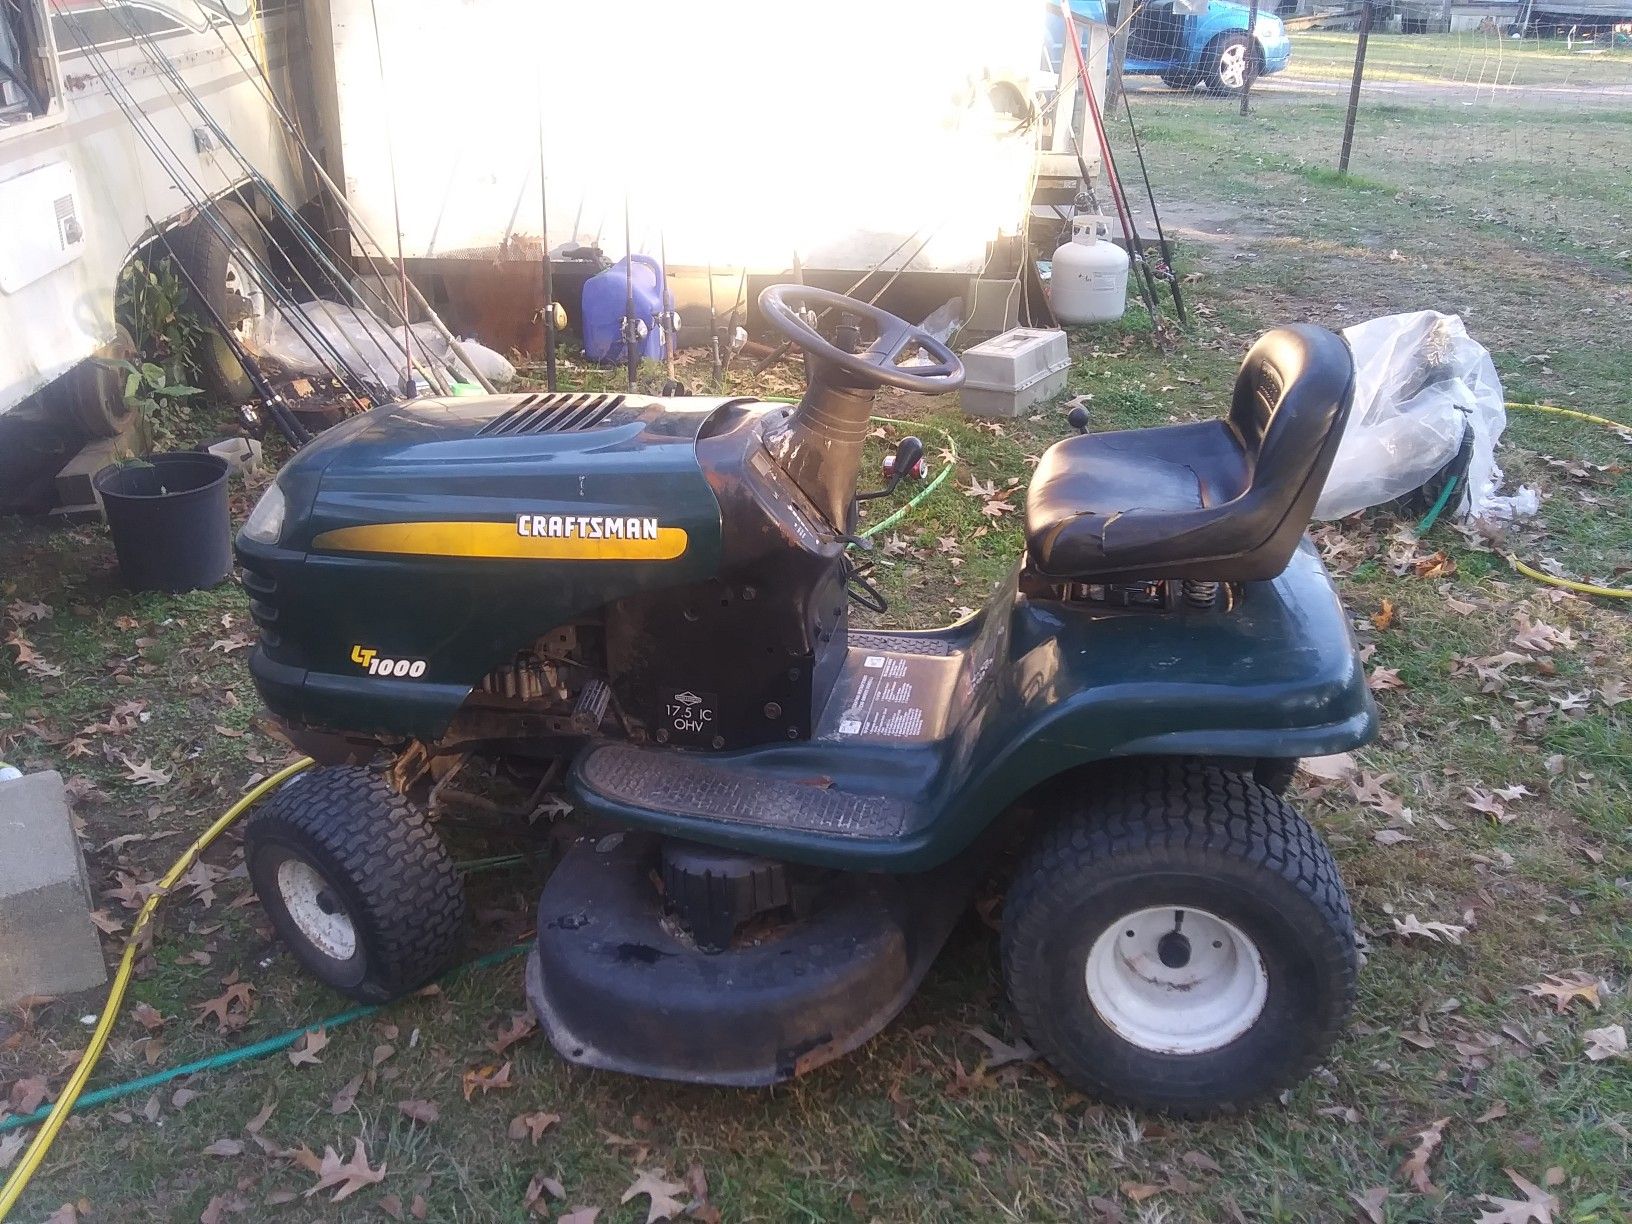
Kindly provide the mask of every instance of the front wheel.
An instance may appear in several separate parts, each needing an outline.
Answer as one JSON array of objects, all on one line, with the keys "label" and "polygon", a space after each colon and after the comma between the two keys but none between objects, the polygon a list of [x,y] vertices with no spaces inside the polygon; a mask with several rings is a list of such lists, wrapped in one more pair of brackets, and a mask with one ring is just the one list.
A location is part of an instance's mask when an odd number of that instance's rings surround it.
[{"label": "front wheel", "polygon": [[1238,95],[1245,89],[1250,79],[1256,79],[1258,72],[1258,62],[1255,48],[1245,34],[1235,33],[1220,37],[1208,48],[1205,78],[1209,92],[1222,95]]},{"label": "front wheel", "polygon": [[357,766],[310,769],[284,784],[252,812],[245,834],[245,860],[254,888],[277,931],[306,969],[335,989],[365,1002],[385,1001],[419,988],[447,968],[459,949],[465,906],[462,884],[442,841],[425,816],[395,792],[381,775]]},{"label": "front wheel", "polygon": [[1191,1116],[1240,1107],[1297,1082],[1332,1047],[1353,1005],[1357,963],[1350,906],[1330,854],[1312,827],[1276,795],[1246,776],[1192,761],[1129,766],[1099,783],[1099,793],[1067,796],[1068,809],[1027,856],[1005,902],[1002,949],[1008,993],[1029,1039],[1065,1079],[1089,1094],[1132,1105]]}]

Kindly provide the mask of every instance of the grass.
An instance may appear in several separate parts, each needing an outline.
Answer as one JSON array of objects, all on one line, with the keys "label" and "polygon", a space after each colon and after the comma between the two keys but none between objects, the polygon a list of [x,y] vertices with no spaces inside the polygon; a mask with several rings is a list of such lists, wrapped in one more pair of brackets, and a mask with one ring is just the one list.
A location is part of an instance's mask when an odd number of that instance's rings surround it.
[{"label": "grass", "polygon": [[[1339,785],[1308,783],[1299,799],[1338,854],[1368,948],[1355,1024],[1324,1069],[1285,1098],[1244,1117],[1181,1124],[1105,1108],[1070,1091],[1036,1063],[985,1072],[970,1027],[1013,1038],[986,924],[966,920],[904,1015],[859,1053],[774,1092],[734,1092],[647,1083],[563,1066],[536,1037],[506,1051],[516,1088],[463,1099],[461,1074],[496,1059],[488,1044],[522,999],[514,964],[476,972],[335,1033],[319,1065],[295,1067],[283,1056],[193,1079],[180,1106],[168,1087],[70,1122],[20,1211],[29,1220],[83,1197],[97,1220],[193,1220],[217,1206],[228,1218],[371,1219],[422,1194],[432,1220],[523,1220],[526,1185],[541,1172],[611,1221],[644,1219],[643,1203],[617,1204],[638,1168],[701,1169],[725,1220],[1343,1220],[1378,1186],[1389,1222],[1475,1219],[1482,1195],[1520,1196],[1503,1169],[1551,1186],[1563,1221],[1632,1219],[1632,1064],[1584,1058],[1585,1031],[1632,1020],[1632,703],[1610,704],[1613,682],[1632,674],[1628,607],[1554,595],[1447,526],[1413,546],[1386,517],[1327,526],[1317,533],[1373,667],[1393,669],[1404,687],[1381,691],[1382,735],[1357,761],[1411,816],[1391,815]],[[1262,328],[1302,318],[1337,326],[1379,313],[1431,307],[1460,311],[1494,355],[1510,393],[1632,421],[1628,276],[1616,244],[1632,204],[1632,128],[1608,126],[1585,155],[1565,116],[1458,111],[1451,135],[1416,107],[1363,118],[1355,168],[1368,185],[1324,179],[1341,113],[1322,102],[1264,95],[1246,120],[1205,98],[1140,97],[1158,192],[1238,228],[1230,243],[1180,242],[1195,327],[1158,344],[1131,319],[1073,334],[1070,392],[1088,395],[1096,430],[1220,413],[1241,351]],[[238,637],[250,624],[237,586],[177,598],[123,594],[104,531],[0,524],[0,607],[38,600],[50,610],[19,629],[57,676],[35,674],[0,650],[0,750],[26,767],[58,767],[74,782],[92,878],[107,912],[128,921],[114,873],[155,874],[230,798],[288,756],[259,715]],[[231,840],[209,859],[226,873],[214,896],[173,903],[134,993],[166,1017],[154,1065],[166,1066],[322,1018],[347,1004],[296,971],[246,896]],[[958,472],[875,551],[895,621],[927,625],[980,603],[1019,547],[1018,513],[987,516],[973,481],[1009,488],[1065,428],[1053,408],[994,428],[960,418],[951,403],[888,394],[878,412],[920,422],[933,459],[950,436]],[[1627,445],[1608,430],[1515,412],[1500,458],[1510,477],[1541,489],[1543,512],[1501,543],[1573,573],[1625,585],[1632,481]],[[42,1073],[55,1091],[82,1046],[92,995],[0,1019],[0,1085]],[[244,1123],[272,1102],[262,1135],[279,1150],[363,1142],[386,1179],[339,1204],[300,1196],[314,1177],[247,1139]],[[523,866],[474,875],[472,952],[501,946],[526,927],[539,879]],[[1494,692],[1466,662],[1509,649],[1523,615],[1573,638],[1510,668]],[[240,1032],[220,1035],[195,1012],[233,972],[255,985],[256,1008]],[[150,1071],[143,1026],[124,1017],[96,1083]],[[1578,1001],[1561,1013],[1523,988],[1573,970],[1603,982],[1599,1009]],[[1448,1118],[1424,1194],[1399,1170],[1417,1131]],[[1469,925],[1460,945],[1397,937],[1395,917]],[[537,1109],[561,1115],[536,1146],[506,1137],[510,1118]],[[1468,807],[1470,794],[1516,786],[1499,819]],[[513,848],[467,830],[453,838],[462,859]],[[440,1120],[416,1126],[396,1108],[407,1097],[437,1101]],[[1439,550],[1456,568],[1420,578],[1411,563]],[[172,775],[162,786],[136,786],[127,760]],[[737,390],[793,391],[787,369]],[[201,1155],[223,1137],[247,1142],[242,1156]],[[335,1094],[360,1075],[356,1104],[333,1113]],[[1374,836],[1391,822],[1412,840],[1384,846]]]},{"label": "grass", "polygon": [[[1366,80],[1501,87],[1624,87],[1632,82],[1632,45],[1611,45],[1608,39],[1568,46],[1564,40],[1516,40],[1470,30],[1453,34],[1405,35],[1374,32],[1368,38],[1365,72]],[[1292,75],[1309,80],[1347,81],[1352,73],[1357,37],[1354,33],[1302,31],[1293,33]]]}]

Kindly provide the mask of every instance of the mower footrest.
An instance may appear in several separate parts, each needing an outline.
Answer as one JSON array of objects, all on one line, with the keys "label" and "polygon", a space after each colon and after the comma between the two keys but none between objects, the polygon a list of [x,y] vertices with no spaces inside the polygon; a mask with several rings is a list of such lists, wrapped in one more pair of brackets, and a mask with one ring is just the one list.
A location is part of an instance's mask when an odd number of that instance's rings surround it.
[{"label": "mower footrest", "polygon": [[679,751],[610,743],[589,748],[576,765],[578,787],[619,806],[641,808],[656,814],[672,814],[740,824],[858,838],[889,838],[901,835],[909,817],[909,803],[889,796],[842,791],[824,779],[797,781],[761,775]]}]

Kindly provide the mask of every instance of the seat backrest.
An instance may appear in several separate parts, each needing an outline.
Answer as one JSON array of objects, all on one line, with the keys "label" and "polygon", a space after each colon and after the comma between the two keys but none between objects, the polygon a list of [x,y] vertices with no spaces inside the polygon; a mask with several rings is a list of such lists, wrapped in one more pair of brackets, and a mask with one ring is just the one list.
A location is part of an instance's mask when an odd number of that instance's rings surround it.
[{"label": "seat backrest", "polygon": [[1247,493],[1254,515],[1277,521],[1276,536],[1287,530],[1296,538],[1306,529],[1340,443],[1353,397],[1354,365],[1347,344],[1335,333],[1314,325],[1300,324],[1275,329],[1263,335],[1249,350],[1236,380],[1229,421],[1239,438],[1250,475]]}]

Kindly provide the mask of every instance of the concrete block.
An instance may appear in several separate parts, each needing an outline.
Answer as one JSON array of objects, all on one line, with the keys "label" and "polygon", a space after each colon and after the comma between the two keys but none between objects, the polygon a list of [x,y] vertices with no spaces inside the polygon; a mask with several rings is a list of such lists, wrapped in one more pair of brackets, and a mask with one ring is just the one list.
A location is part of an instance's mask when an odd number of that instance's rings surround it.
[{"label": "concrete block", "polygon": [[91,895],[80,849],[74,834],[61,776],[52,770],[0,782],[0,1009],[28,995],[60,995],[102,986],[106,981],[106,967],[98,932],[90,919]]},{"label": "concrete block", "polygon": [[80,525],[103,522],[105,518],[102,506],[98,503],[80,505],[56,506],[48,512],[48,521],[52,526],[69,525]]},{"label": "concrete block", "polygon": [[58,472],[55,482],[59,505],[80,506],[97,501],[91,482],[96,472],[129,452],[122,438],[100,438],[86,443],[74,458]]}]

